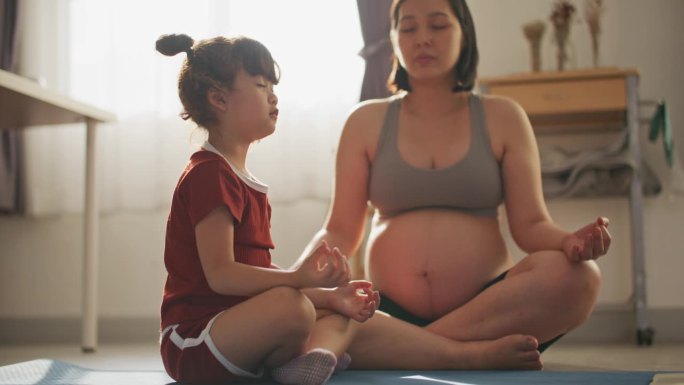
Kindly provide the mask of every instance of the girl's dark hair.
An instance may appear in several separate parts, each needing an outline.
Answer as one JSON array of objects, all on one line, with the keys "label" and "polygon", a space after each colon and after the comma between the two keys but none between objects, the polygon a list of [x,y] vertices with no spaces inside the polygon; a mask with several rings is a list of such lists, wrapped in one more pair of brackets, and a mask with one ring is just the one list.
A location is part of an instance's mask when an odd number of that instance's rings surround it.
[{"label": "girl's dark hair", "polygon": [[199,125],[206,128],[210,124],[215,123],[216,119],[212,113],[207,102],[207,93],[212,87],[232,89],[235,77],[241,68],[253,76],[262,75],[274,84],[278,84],[280,73],[279,68],[266,47],[256,40],[241,36],[232,38],[218,37],[202,40],[196,44],[192,38],[184,34],[161,35],[156,42],[156,50],[167,56],[173,56],[184,51],[188,55],[183,63],[178,80],[179,95],[184,109],[180,116],[185,120],[190,119]]},{"label": "girl's dark hair", "polygon": [[[453,69],[453,72],[458,83],[453,87],[453,92],[466,91],[471,91],[474,87],[477,75],[477,69],[479,58],[474,23],[470,12],[465,0],[448,0],[452,10],[459,22],[463,32],[463,39],[459,58]],[[411,91],[408,75],[407,71],[399,62],[395,54],[393,60],[393,68],[388,80],[388,88],[395,93],[402,90]],[[390,10],[391,28],[396,29],[398,25],[399,11],[401,6],[406,0],[394,0]]]}]

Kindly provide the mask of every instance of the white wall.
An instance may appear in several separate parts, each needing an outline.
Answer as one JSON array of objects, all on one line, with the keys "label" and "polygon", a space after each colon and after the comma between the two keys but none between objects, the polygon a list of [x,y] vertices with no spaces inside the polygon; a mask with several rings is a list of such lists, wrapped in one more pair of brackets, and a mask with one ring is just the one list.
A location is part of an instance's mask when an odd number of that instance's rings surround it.
[{"label": "white wall", "polygon": [[[77,216],[43,218],[0,217],[0,319],[71,318],[80,315],[81,259],[81,218]],[[684,143],[684,101],[681,72],[684,61],[681,45],[684,27],[677,18],[684,14],[684,2],[677,0],[606,0],[607,12],[604,26],[602,64],[609,66],[637,67],[641,74],[641,98],[646,99],[662,97],[669,103],[675,138],[679,144]],[[166,209],[156,211],[110,213],[102,216],[100,255],[100,315],[112,318],[157,318],[164,275],[162,260]],[[649,305],[655,308],[684,308],[684,284],[679,276],[684,269],[680,240],[684,223],[684,196],[674,193],[669,179],[672,174],[665,165],[659,145],[645,145],[645,156],[663,179],[666,189],[661,196],[646,199],[644,207],[647,269],[647,290]],[[530,20],[548,17],[553,0],[471,0],[470,4],[477,24],[481,54],[480,76],[491,76],[526,71],[528,67],[528,50],[520,26]],[[612,218],[611,230],[615,239],[611,252],[601,262],[605,277],[601,302],[617,302],[626,300],[631,290],[629,243],[629,218],[626,199],[597,199],[550,203],[550,210],[559,223],[569,227],[580,226],[600,213]],[[276,263],[287,265],[297,257],[303,247],[322,222],[327,208],[324,201],[304,201],[295,204],[283,205],[274,204],[272,228],[277,247],[274,253]],[[590,58],[585,24],[572,26],[577,68],[589,66]],[[553,65],[547,43],[544,67],[549,70]],[[272,185],[273,190],[288,187]]]}]

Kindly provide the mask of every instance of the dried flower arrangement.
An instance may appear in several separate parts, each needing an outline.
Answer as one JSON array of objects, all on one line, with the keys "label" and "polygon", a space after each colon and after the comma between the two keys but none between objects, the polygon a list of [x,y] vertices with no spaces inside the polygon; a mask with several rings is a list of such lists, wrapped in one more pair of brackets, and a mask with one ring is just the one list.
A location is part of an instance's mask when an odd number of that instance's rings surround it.
[{"label": "dried flower arrangement", "polygon": [[601,32],[601,17],[604,12],[603,1],[601,0],[585,0],[585,18],[589,28],[592,46],[593,62],[594,67],[598,67],[599,49],[599,36]]},{"label": "dried flower arrangement", "polygon": [[576,10],[574,6],[568,0],[559,0],[554,4],[550,19],[554,29],[554,41],[557,47],[557,68],[559,72],[563,70],[568,59],[567,48],[567,42],[569,37],[571,24]]},{"label": "dried flower arrangement", "polygon": [[533,73],[541,70],[541,41],[546,28],[546,26],[544,22],[540,20],[536,20],[523,25],[523,32],[530,44],[531,50],[531,64]]}]

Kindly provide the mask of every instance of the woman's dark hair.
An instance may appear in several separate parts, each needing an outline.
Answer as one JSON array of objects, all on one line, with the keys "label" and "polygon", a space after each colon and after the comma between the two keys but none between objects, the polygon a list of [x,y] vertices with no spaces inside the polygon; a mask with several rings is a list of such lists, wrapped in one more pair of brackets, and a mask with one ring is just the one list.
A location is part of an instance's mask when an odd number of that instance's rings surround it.
[{"label": "woman's dark hair", "polygon": [[233,38],[218,37],[202,40],[195,44],[192,38],[184,34],[161,35],[156,42],[156,50],[167,56],[173,56],[184,51],[188,55],[183,63],[178,80],[179,95],[184,109],[180,116],[185,120],[190,119],[199,125],[206,128],[208,124],[215,123],[215,118],[207,102],[207,93],[212,87],[231,89],[235,78],[241,68],[253,76],[262,75],[274,84],[278,84],[280,73],[279,68],[266,47],[256,40],[242,36]]},{"label": "woman's dark hair", "polygon": [[[463,39],[459,58],[453,69],[453,72],[457,83],[453,89],[454,92],[465,91],[470,91],[474,87],[477,75],[477,69],[479,58],[474,23],[470,12],[465,0],[448,0],[452,10],[459,22],[463,33]],[[393,68],[388,81],[388,88],[393,92],[397,92],[401,90],[411,91],[407,71],[399,62],[395,54],[393,60]],[[394,0],[390,10],[391,28],[398,28],[399,9],[406,0]]]}]

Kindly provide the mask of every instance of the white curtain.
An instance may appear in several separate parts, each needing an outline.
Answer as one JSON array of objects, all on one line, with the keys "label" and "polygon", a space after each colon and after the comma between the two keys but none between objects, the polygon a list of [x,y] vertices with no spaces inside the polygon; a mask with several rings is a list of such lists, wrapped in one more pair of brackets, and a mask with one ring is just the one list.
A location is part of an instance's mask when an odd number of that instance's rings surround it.
[{"label": "white curtain", "polygon": [[[162,0],[148,1],[126,0],[26,0],[20,71],[77,100],[111,111],[117,115],[117,122],[101,125],[98,168],[102,211],[156,209],[168,206],[174,186],[189,155],[204,137],[190,124],[177,117],[181,110],[176,87],[177,76],[184,54],[169,59],[155,51],[154,44],[159,35],[167,33],[186,33],[196,40],[217,36],[247,35],[261,41],[269,48],[282,70],[281,83],[276,88],[281,112],[275,134],[254,145],[248,159],[249,170],[271,186],[270,195],[272,202],[289,202],[307,198],[328,200],[331,188],[335,148],[345,117],[358,99],[363,73],[363,60],[356,55],[362,45],[356,2],[345,0]],[[81,124],[59,128],[38,128],[27,131],[28,211],[35,216],[82,211],[85,130]]]}]

